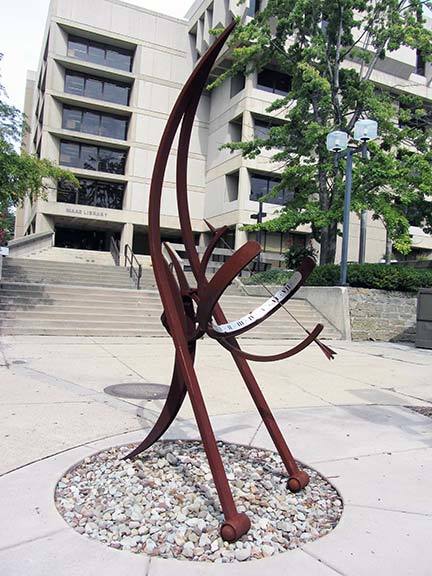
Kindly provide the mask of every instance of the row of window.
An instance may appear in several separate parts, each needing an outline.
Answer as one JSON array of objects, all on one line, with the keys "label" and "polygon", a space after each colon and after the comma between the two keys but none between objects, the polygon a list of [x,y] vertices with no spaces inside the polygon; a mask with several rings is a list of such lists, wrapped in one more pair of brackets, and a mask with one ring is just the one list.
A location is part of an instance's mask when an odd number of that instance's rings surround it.
[{"label": "row of window", "polygon": [[63,111],[62,125],[63,129],[87,133],[105,137],[123,140],[127,140],[128,119],[120,116],[97,112],[92,110],[85,110],[68,106],[64,106]]},{"label": "row of window", "polygon": [[[270,196],[264,200],[269,204],[284,205],[293,200],[295,193],[285,189],[278,191],[277,194],[273,192],[274,188],[280,184],[280,179],[276,177],[268,175],[250,172],[250,200],[255,201],[259,201],[268,195]],[[230,203],[238,199],[239,179],[239,172],[226,175],[226,180],[227,198]]]},{"label": "row of window", "polygon": [[76,204],[121,210],[123,206],[123,200],[125,189],[125,183],[115,183],[91,179],[87,179],[79,178],[79,188],[65,181],[59,183],[57,194],[57,201],[72,204]]},{"label": "row of window", "polygon": [[[256,88],[281,96],[287,96],[291,90],[292,84],[292,78],[288,74],[270,69],[265,69],[257,74],[257,81]],[[245,88],[245,77],[243,74],[239,74],[231,78],[231,83],[230,94],[231,98],[237,94]]]},{"label": "row of window", "polygon": [[65,78],[65,92],[78,96],[96,99],[128,106],[129,102],[131,86],[125,83],[100,78],[76,72],[66,71]]},{"label": "row of window", "polygon": [[68,141],[61,141],[60,148],[60,164],[64,166],[72,167],[117,174],[124,174],[127,155],[126,151],[86,144],[82,144]]},{"label": "row of window", "polygon": [[69,36],[68,41],[68,56],[74,58],[113,68],[130,72],[132,69],[133,55],[133,51],[122,48],[109,45],[84,38]]}]

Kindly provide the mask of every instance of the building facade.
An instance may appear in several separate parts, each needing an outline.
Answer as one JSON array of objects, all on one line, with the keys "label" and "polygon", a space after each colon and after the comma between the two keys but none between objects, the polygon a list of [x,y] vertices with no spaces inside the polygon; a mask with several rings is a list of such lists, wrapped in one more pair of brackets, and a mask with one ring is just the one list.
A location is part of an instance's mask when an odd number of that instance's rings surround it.
[{"label": "building facade", "polygon": [[[212,42],[211,28],[226,24],[246,6],[237,7],[237,0],[197,0],[183,19],[177,19],[116,0],[51,0],[38,72],[28,75],[25,106],[31,129],[25,140],[26,150],[71,170],[81,182],[78,190],[66,185],[49,188],[45,199],[29,200],[17,210],[16,237],[52,231],[58,256],[88,251],[101,254],[109,252],[111,236],[119,240],[122,248],[128,243],[138,255],[148,255],[148,196],[155,155],[169,113],[196,61]],[[279,167],[271,162],[271,153],[264,153],[254,160],[244,159],[241,154],[221,149],[222,144],[265,134],[270,126],[281,119],[265,112],[272,101],[289,90],[289,78],[271,69],[245,78],[232,78],[202,98],[194,127],[189,159],[189,194],[192,222],[197,244],[204,246],[209,238],[205,219],[215,226],[227,225],[231,228],[224,241],[235,249],[249,238],[241,229],[258,210],[258,198],[269,191],[278,181]],[[421,71],[414,51],[403,48],[381,63],[372,78],[378,83],[395,89],[408,79],[408,89],[432,101],[429,64]],[[161,222],[164,239],[177,243],[182,242],[175,198],[175,144],[166,174],[162,201]],[[310,230],[306,226],[286,234],[266,233],[260,238],[265,251],[278,255],[293,244],[305,245],[310,239]],[[380,222],[368,219],[366,261],[379,261],[385,253],[385,231]],[[360,228],[358,216],[352,214],[349,259],[357,260]],[[270,219],[290,195],[289,190],[262,207]],[[419,250],[432,250],[432,240],[419,231],[413,242]],[[249,0],[250,15],[259,8],[259,2]]]}]

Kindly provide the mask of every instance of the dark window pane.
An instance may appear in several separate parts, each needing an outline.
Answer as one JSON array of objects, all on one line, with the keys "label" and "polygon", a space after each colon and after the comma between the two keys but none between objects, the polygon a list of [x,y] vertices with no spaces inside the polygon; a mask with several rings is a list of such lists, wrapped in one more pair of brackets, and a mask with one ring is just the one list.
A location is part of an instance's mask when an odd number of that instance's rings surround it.
[{"label": "dark window pane", "polygon": [[103,99],[106,101],[112,102],[124,105],[129,105],[129,97],[130,87],[127,85],[119,83],[105,82],[104,87]]},{"label": "dark window pane", "polygon": [[102,45],[91,43],[88,50],[88,60],[91,62],[102,65],[106,65],[105,64],[106,49]]},{"label": "dark window pane", "polygon": [[67,72],[66,71],[65,82],[65,92],[82,96],[84,93],[85,80],[84,76]]},{"label": "dark window pane", "polygon": [[85,89],[85,96],[89,98],[102,99],[103,91],[103,82],[94,78],[86,78]]},{"label": "dark window pane", "polygon": [[127,121],[121,118],[111,116],[107,115],[103,115],[101,119],[101,126],[100,135],[106,137],[125,140],[126,138]]},{"label": "dark window pane", "polygon": [[75,204],[77,195],[77,189],[74,185],[67,181],[63,181],[65,180],[59,182],[58,186],[57,197],[58,202],[70,203]]},{"label": "dark window pane", "polygon": [[82,126],[81,131],[92,134],[99,135],[100,131],[100,114],[94,112],[88,111],[84,111],[83,115]]},{"label": "dark window pane", "polygon": [[60,151],[60,164],[67,166],[77,167],[80,165],[79,150],[79,145],[74,143],[61,142]]},{"label": "dark window pane", "polygon": [[270,122],[256,119],[254,121],[254,132],[255,138],[267,139],[269,136],[269,132],[272,126]]},{"label": "dark window pane", "polygon": [[240,92],[245,88],[245,76],[242,74],[236,74],[238,75],[232,77],[231,80],[230,95],[231,99],[233,97]]},{"label": "dark window pane", "polygon": [[64,106],[63,113],[63,118],[62,125],[63,129],[78,131],[81,131],[82,114],[81,110],[65,107]]},{"label": "dark window pane", "polygon": [[267,194],[268,190],[268,178],[258,175],[252,175],[251,178],[251,192],[250,199],[257,201],[263,196]]},{"label": "dark window pane", "polygon": [[131,71],[132,57],[130,51],[120,49],[108,48],[106,52],[106,66],[119,69],[126,71]]},{"label": "dark window pane", "polygon": [[87,40],[70,37],[68,41],[68,56],[74,58],[82,60],[87,60],[88,45]]},{"label": "dark window pane", "polygon": [[[272,178],[264,175],[252,174],[251,177],[251,187],[250,200],[259,201],[264,196],[271,193],[274,187],[280,184],[280,180],[276,178]],[[290,201],[294,198],[294,192],[284,189],[279,191],[277,195],[271,196],[264,201],[271,204],[283,205]]]},{"label": "dark window pane", "polygon": [[125,168],[125,164],[126,154],[125,152],[109,149],[101,148],[99,151],[99,170],[110,173],[124,174]]},{"label": "dark window pane", "polygon": [[98,170],[98,151],[97,147],[93,146],[81,145],[81,167],[87,170]]},{"label": "dark window pane", "polygon": [[259,89],[267,91],[275,94],[282,95],[287,95],[291,88],[291,78],[289,75],[276,71],[268,69],[265,69],[258,73],[257,80],[257,86]]}]

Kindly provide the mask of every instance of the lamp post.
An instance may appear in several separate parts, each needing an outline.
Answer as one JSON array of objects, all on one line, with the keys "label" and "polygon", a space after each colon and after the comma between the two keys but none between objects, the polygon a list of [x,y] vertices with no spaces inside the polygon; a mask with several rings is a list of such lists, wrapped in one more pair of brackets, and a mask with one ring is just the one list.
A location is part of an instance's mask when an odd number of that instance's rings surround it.
[{"label": "lamp post", "polygon": [[[263,211],[263,202],[259,200],[259,208],[258,213],[254,214],[252,214],[249,218],[257,220],[257,224],[262,224],[263,220],[267,215],[267,213]],[[256,261],[257,272],[261,272],[261,261],[260,254],[258,254]],[[260,228],[257,233],[257,240],[260,245],[262,244],[262,232]]]},{"label": "lamp post", "polygon": [[[343,286],[347,285],[347,272],[349,237],[349,223],[351,203],[352,183],[353,159],[354,154],[361,153],[363,159],[367,159],[367,142],[378,137],[378,126],[376,121],[367,119],[357,120],[354,126],[354,140],[360,142],[360,146],[349,146],[348,133],[341,131],[333,131],[327,135],[326,144],[328,150],[337,154],[337,158],[346,157],[346,172],[343,223],[343,232],[342,251],[340,271],[340,285]],[[360,250],[364,253],[365,233],[364,229]]]}]

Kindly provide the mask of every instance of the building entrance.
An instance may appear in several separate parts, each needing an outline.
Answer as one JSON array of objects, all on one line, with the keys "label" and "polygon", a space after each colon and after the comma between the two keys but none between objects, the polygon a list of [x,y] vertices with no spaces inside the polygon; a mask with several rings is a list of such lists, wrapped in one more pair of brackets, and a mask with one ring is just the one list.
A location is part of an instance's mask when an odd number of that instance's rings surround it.
[{"label": "building entrance", "polygon": [[110,240],[112,235],[116,240],[120,240],[120,234],[112,231],[80,229],[56,227],[55,232],[55,247],[84,250],[101,251],[110,251]]}]

